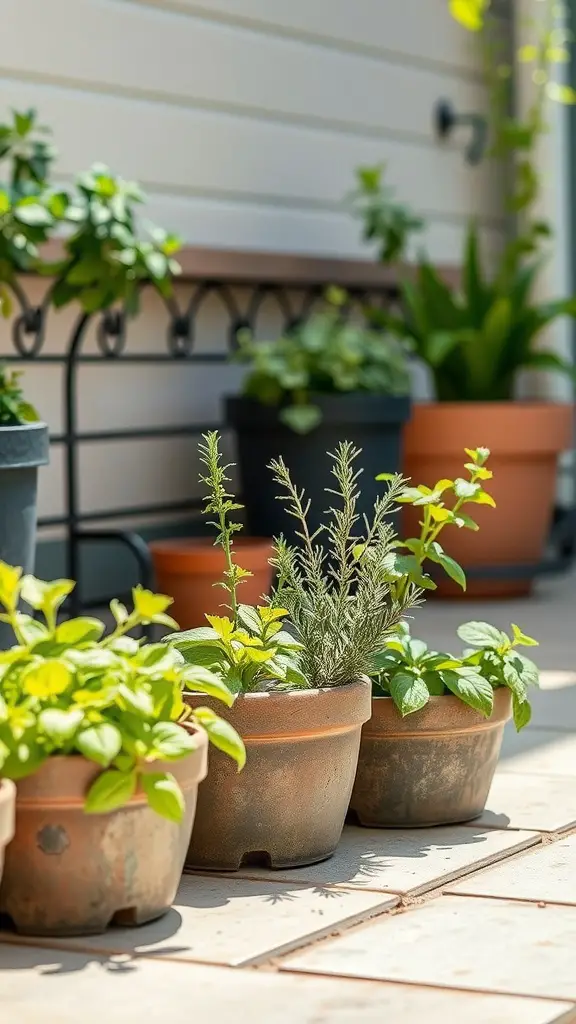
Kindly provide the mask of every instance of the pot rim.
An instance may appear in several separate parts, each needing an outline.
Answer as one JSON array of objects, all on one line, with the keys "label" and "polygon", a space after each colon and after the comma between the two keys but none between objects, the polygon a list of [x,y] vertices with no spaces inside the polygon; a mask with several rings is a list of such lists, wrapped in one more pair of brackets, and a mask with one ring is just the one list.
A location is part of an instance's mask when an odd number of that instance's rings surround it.
[{"label": "pot rim", "polygon": [[[494,690],[494,706],[491,716],[487,718],[480,712],[472,708],[455,695],[431,696],[429,702],[421,709],[402,718],[390,696],[372,696],[373,713],[378,709],[382,714],[373,714],[370,720],[365,726],[365,734],[370,737],[393,738],[397,736],[405,738],[409,736],[420,737],[442,734],[482,731],[502,727],[511,718],[512,694],[506,687],[499,687]],[[385,727],[379,724],[385,719]]]},{"label": "pot rim", "polygon": [[[400,396],[396,395],[376,394],[366,391],[353,391],[336,393],[310,392],[310,397],[323,411],[323,420],[319,427],[357,423],[368,427],[400,425],[409,419],[412,402],[410,394]],[[248,396],[240,394],[224,395],[227,422],[235,428],[257,429],[265,425],[280,430],[289,430],[279,418],[280,411],[287,402],[274,406],[267,406]]]}]

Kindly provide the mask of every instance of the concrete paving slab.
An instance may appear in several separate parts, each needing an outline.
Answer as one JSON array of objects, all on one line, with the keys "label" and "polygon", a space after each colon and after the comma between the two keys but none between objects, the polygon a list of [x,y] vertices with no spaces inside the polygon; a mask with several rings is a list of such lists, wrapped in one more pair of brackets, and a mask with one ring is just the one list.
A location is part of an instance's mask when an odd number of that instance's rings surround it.
[{"label": "concrete paving slab", "polygon": [[330,860],[309,867],[271,872],[261,868],[246,868],[241,875],[252,878],[282,878],[293,883],[302,882],[322,886],[341,886],[396,893],[403,895],[418,895],[471,871],[539,843],[539,836],[533,832],[496,831],[484,828],[459,826],[410,830],[370,829],[347,826],[336,853]]},{"label": "concrete paving slab", "polygon": [[233,877],[185,876],[182,880],[173,908],[159,920],[135,929],[114,928],[99,936],[58,940],[59,948],[107,954],[135,954],[169,957],[173,959],[240,966],[267,959],[378,912],[391,908],[399,901],[394,897],[370,892],[335,890],[320,885],[309,887],[267,880],[259,882]]},{"label": "concrete paving slab", "polygon": [[545,845],[510,862],[500,864],[460,882],[449,884],[446,892],[512,899],[576,905],[576,834],[559,841]]},{"label": "concrete paving slab", "polygon": [[491,899],[445,896],[352,930],[336,939],[321,943],[284,961],[282,969],[323,974],[474,990],[576,1001],[576,976],[574,953],[576,946],[576,908],[551,905],[542,908],[535,904]]},{"label": "concrete paving slab", "polygon": [[511,727],[506,728],[501,757],[498,768],[499,772],[509,772],[530,775],[535,774],[576,778],[576,727],[573,733],[568,733],[557,730],[537,729],[529,726],[519,734]]},{"label": "concrete paving slab", "polygon": [[484,814],[472,824],[476,828],[482,826],[503,829],[527,829],[547,833],[562,832],[576,826],[576,784],[574,778],[555,776],[517,774],[512,772],[498,772],[492,786]]},{"label": "concrete paving slab", "polygon": [[445,1024],[446,1020],[464,1021],[468,1024],[565,1024],[570,1004],[481,995],[475,995],[377,983],[311,978],[168,962],[108,960],[89,955],[34,948],[0,945],[0,985],[3,1020],[25,1024],[82,1024],[132,1024],[190,1024],[191,1020],[214,1021],[220,1024],[367,1024],[410,1024],[425,1019],[430,1024]]}]

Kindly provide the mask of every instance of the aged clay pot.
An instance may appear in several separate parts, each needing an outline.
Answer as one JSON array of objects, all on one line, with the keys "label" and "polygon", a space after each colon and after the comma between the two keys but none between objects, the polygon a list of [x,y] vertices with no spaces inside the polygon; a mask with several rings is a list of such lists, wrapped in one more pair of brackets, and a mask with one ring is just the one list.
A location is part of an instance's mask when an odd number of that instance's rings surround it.
[{"label": "aged clay pot", "polygon": [[511,714],[511,695],[507,689],[497,689],[494,695],[494,712],[489,720],[454,696],[431,697],[429,705],[402,719],[390,697],[375,697],[372,703],[372,716],[363,729],[358,768],[350,806],[361,824],[370,827],[424,827],[472,820],[483,812],[498,760],[505,725]]},{"label": "aged clay pot", "polygon": [[[466,510],[480,524],[479,532],[450,527],[443,532],[441,540],[444,549],[469,572],[466,592],[442,574],[437,577],[438,588],[433,596],[463,599],[518,597],[529,594],[544,554],[552,523],[556,492],[558,459],[561,452],[572,447],[574,405],[559,403],[509,401],[505,402],[445,402],[416,404],[404,434],[404,473],[415,483],[433,487],[440,478],[464,476],[465,447],[487,446],[491,451],[489,466],[495,476],[485,485],[496,501],[496,509],[486,506],[469,506]],[[404,536],[419,536],[420,510],[404,505],[402,532]],[[511,567],[505,578],[490,577],[490,569]]]},{"label": "aged clay pot", "polygon": [[[273,868],[295,867],[322,861],[332,855],[340,838],[355,777],[362,725],[370,715],[370,687],[367,679],[334,688],[246,694],[240,696],[226,717],[242,736],[247,750],[247,764],[240,774],[230,759],[215,751],[211,755],[211,773],[200,789],[195,824],[186,863],[186,867],[219,870],[238,870],[243,863],[261,862]],[[193,706],[211,703],[200,695],[185,694],[185,699]]]},{"label": "aged clay pot", "polygon": [[[214,585],[222,579],[226,566],[225,555],[221,548],[215,547],[212,539],[202,538],[177,538],[150,543],[150,550],[153,560],[157,590],[173,598],[173,604],[170,611],[182,630],[206,625],[206,614],[223,615],[222,607],[226,599],[221,588]],[[243,583],[241,590],[241,601],[251,605],[263,604],[263,596],[270,592],[273,574],[273,569],[269,561],[273,554],[272,541],[255,537],[243,537],[233,540],[239,563],[252,574]]]},{"label": "aged clay pot", "polygon": [[10,843],[14,835],[15,815],[15,807],[16,789],[14,783],[9,780],[0,780],[0,882],[2,877],[4,861],[5,851],[6,846]]},{"label": "aged clay pot", "polygon": [[186,804],[185,818],[179,826],[151,811],[141,790],[125,806],[110,814],[86,815],[83,810],[84,796],[102,768],[80,756],[49,758],[34,775],[17,782],[15,837],[7,852],[4,874],[0,890],[0,912],[9,915],[18,933],[39,936],[66,936],[100,934],[112,923],[124,926],[138,925],[159,918],[171,905],[179,883],[194,817],[198,785],[207,772],[207,736],[197,729],[198,747],[188,758],[168,764],[155,762],[149,771],[172,771],[183,790]]}]

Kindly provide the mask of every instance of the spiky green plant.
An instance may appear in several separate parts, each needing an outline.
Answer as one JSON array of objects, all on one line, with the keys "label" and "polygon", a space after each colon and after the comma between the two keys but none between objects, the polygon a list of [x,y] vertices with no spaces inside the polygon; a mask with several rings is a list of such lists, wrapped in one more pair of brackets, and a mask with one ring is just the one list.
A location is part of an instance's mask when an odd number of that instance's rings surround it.
[{"label": "spiky green plant", "polygon": [[288,610],[290,621],[303,648],[301,655],[302,669],[313,687],[342,685],[372,672],[376,656],[383,651],[407,609],[417,603],[421,592],[416,585],[409,583],[400,599],[395,596],[391,583],[395,577],[395,531],[388,518],[405,483],[400,475],[389,481],[388,491],[376,500],[370,521],[358,513],[360,471],[355,469],[355,462],[361,452],[349,442],[341,442],[330,456],[335,487],[326,490],[335,500],[326,514],[325,524],[312,534],[307,523],[310,501],[294,484],[282,458],[272,461],[270,467],[281,490],[279,499],[285,502],[287,512],[297,520],[300,546],[289,546],[282,537],[276,540],[273,563],[279,575],[272,603]]}]

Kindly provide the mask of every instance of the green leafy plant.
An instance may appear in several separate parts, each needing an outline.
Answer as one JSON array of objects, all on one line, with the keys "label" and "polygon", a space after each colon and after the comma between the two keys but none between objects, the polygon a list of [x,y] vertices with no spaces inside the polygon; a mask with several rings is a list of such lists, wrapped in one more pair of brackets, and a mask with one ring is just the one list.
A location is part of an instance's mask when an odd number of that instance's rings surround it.
[{"label": "green leafy plant", "polygon": [[200,459],[207,471],[199,477],[209,490],[203,513],[215,517],[208,522],[218,530],[214,543],[223,549],[226,564],[224,579],[215,585],[223,588],[228,596],[230,617],[205,615],[208,625],[166,636],[163,641],[179,651],[187,662],[208,667],[219,676],[234,695],[274,687],[287,688],[306,687],[308,682],[300,667],[299,658],[303,646],[282,626],[288,612],[283,608],[254,607],[238,602],[238,587],[251,574],[236,563],[233,542],[234,534],[242,529],[241,524],[232,521],[231,514],[242,509],[228,490],[230,465],[224,465],[220,451],[220,440],[217,432],[211,432],[203,436],[199,447]]},{"label": "green leafy plant", "polygon": [[496,275],[490,278],[483,273],[479,256],[476,231],[473,225],[468,232],[461,285],[451,287],[427,259],[420,263],[413,281],[404,281],[402,285],[403,315],[385,317],[388,328],[407,343],[414,353],[429,366],[434,380],[437,398],[441,401],[499,401],[513,399],[517,374],[524,369],[559,371],[573,376],[573,368],[552,351],[542,349],[537,345],[544,330],[561,316],[576,314],[576,299],[538,303],[533,298],[533,292],[541,265],[540,261],[524,262],[512,251],[504,258]]},{"label": "green leafy plant", "polygon": [[377,499],[370,522],[357,513],[360,492],[355,464],[361,452],[348,442],[342,442],[331,456],[334,488],[328,491],[334,503],[326,514],[326,522],[312,535],[308,528],[309,500],[293,483],[288,469],[282,459],[274,460],[270,466],[281,492],[279,498],[286,503],[286,511],[297,520],[300,546],[290,546],[282,538],[276,539],[273,563],[279,573],[272,604],[288,610],[291,626],[302,646],[301,661],[303,672],[313,688],[342,685],[372,672],[376,655],[384,651],[404,613],[418,601],[421,589],[409,582],[402,592],[395,586],[398,576],[396,572],[395,533],[388,519],[405,482],[399,476],[391,480],[386,493]]},{"label": "green leafy plant", "polygon": [[[429,561],[441,567],[462,589],[466,590],[466,578],[462,567],[446,553],[438,538],[447,526],[478,531],[478,524],[463,509],[467,504],[495,507],[494,498],[483,488],[483,483],[490,480],[493,474],[486,464],[490,455],[489,449],[482,447],[475,449],[464,449],[469,460],[464,466],[469,479],[462,477],[452,480],[445,478],[438,481],[433,488],[424,485],[403,487],[396,500],[402,504],[410,504],[419,510],[422,515],[420,536],[396,541],[395,546],[397,553],[393,568],[399,577],[393,585],[398,598],[411,583],[432,591],[436,586],[432,578],[424,572],[424,562]],[[394,482],[396,478],[388,474],[382,474],[376,479]],[[362,555],[362,548],[357,548],[358,554]]]},{"label": "green leafy plant", "polygon": [[481,622],[468,622],[458,628],[458,637],[471,646],[459,657],[430,650],[424,642],[411,636],[408,626],[403,623],[397,637],[389,643],[388,649],[376,658],[379,671],[373,680],[374,696],[390,696],[403,717],[424,708],[432,696],[454,695],[487,718],[492,715],[495,689],[505,686],[511,691],[514,721],[518,732],[529,723],[531,716],[528,688],[532,685],[538,685],[539,673],[537,666],[517,649],[522,646],[537,646],[537,641],[525,635],[516,625],[512,625],[512,637],[489,624]]},{"label": "green leafy plant", "polygon": [[23,391],[20,384],[21,372],[11,371],[5,366],[0,364],[0,426],[12,426],[37,421],[39,417],[33,406],[24,399]]},{"label": "green leafy plant", "polygon": [[[244,745],[233,728],[207,707],[189,711],[181,697],[185,687],[231,704],[234,698],[219,676],[203,666],[187,664],[174,648],[142,642],[129,635],[134,628],[152,623],[174,628],[176,624],[166,612],[172,600],[139,587],[133,589],[134,608],[131,613],[117,600],[109,605],[117,625],[107,636],[102,621],[84,616],[58,622],[58,610],[75,585],[67,579],[43,582],[0,561],[0,620],[11,625],[17,642],[10,650],[0,653],[0,775],[15,780],[36,772],[50,756],[81,755],[103,768],[86,795],[86,813],[107,813],[123,806],[141,786],[152,809],[170,820],[181,821],[185,799],[172,773],[152,770],[156,763],[178,761],[192,752],[197,744],[193,733],[183,724],[185,719],[204,728],[213,744],[231,756],[241,769],[245,759]],[[20,599],[42,616],[40,620],[18,610]]]},{"label": "green leafy plant", "polygon": [[328,291],[326,308],[289,333],[272,342],[256,342],[248,332],[239,332],[239,348],[234,358],[250,365],[250,371],[244,383],[243,393],[265,405],[281,405],[280,418],[294,432],[305,434],[314,429],[322,420],[322,411],[314,401],[314,394],[365,392],[377,394],[404,395],[409,392],[409,378],[404,351],[394,338],[384,336],[381,332],[346,322],[342,313],[348,297],[339,289],[333,288]]},{"label": "green leafy plant", "polygon": [[[494,689],[505,686],[512,691],[514,721],[518,730],[530,722],[531,710],[527,692],[529,685],[538,685],[538,668],[516,649],[520,646],[536,646],[537,642],[514,625],[512,638],[489,624],[473,622],[459,626],[458,636],[472,647],[460,657],[431,650],[419,639],[412,637],[407,623],[402,621],[386,650],[376,656],[373,683],[374,696],[390,696],[403,717],[425,707],[431,697],[452,694],[487,717],[492,714]],[[469,504],[495,507],[494,500],[482,485],[493,477],[487,466],[490,450],[482,448],[466,449],[468,478],[442,479],[432,488],[425,486],[404,486],[397,498],[398,502],[414,506],[422,512],[420,537],[395,541],[397,554],[392,568],[397,578],[390,585],[395,600],[399,603],[408,588],[434,589],[436,585],[424,569],[425,562],[430,561],[440,567],[465,591],[466,578],[462,567],[445,552],[437,538],[447,526],[478,531],[478,524],[463,509]],[[389,474],[383,474],[379,479],[396,482]],[[357,552],[360,558],[364,554],[361,548]]]},{"label": "green leafy plant", "polygon": [[[106,166],[95,164],[89,172],[78,175],[73,193],[53,189],[49,180],[56,149],[44,139],[49,129],[38,126],[35,111],[14,112],[12,123],[0,125],[0,160],[8,169],[7,181],[0,186],[0,311],[6,317],[13,312],[9,286],[19,272],[30,271],[55,277],[50,300],[58,308],[77,301],[87,314],[106,309],[120,302],[129,314],[137,311],[139,291],[144,283],[152,283],[163,296],[171,294],[172,278],[180,269],[174,257],[181,244],[176,237],[152,226],[149,239],[140,239],[135,212],[145,198],[138,186],[112,174]],[[41,258],[41,247],[61,226],[69,229],[63,244],[64,257],[55,264]]]},{"label": "green leafy plant", "polygon": [[391,263],[406,256],[406,249],[410,236],[423,230],[424,222],[408,207],[395,200],[395,192],[384,182],[385,164],[363,167],[356,169],[357,187],[348,198],[354,213],[363,223],[363,240],[369,243],[377,241],[380,262]]}]

